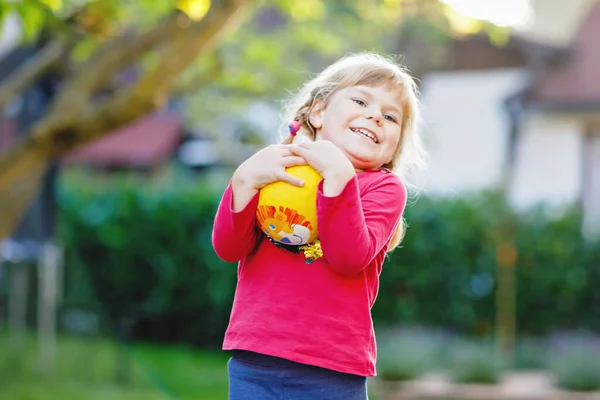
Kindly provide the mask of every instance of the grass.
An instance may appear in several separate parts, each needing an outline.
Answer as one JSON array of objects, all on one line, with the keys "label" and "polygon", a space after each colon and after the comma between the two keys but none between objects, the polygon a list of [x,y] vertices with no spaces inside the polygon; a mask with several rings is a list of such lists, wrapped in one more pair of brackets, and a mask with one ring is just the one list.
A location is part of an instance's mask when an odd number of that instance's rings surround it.
[{"label": "grass", "polygon": [[[189,347],[172,347],[136,344],[130,347],[126,353],[120,353],[116,343],[109,340],[87,340],[65,337],[61,337],[58,344],[56,369],[52,378],[44,379],[37,373],[36,362],[36,343],[33,337],[28,337],[22,355],[17,359],[9,359],[6,335],[0,333],[0,399],[21,400],[76,400],[186,400],[190,399],[217,400],[227,399],[227,374],[226,369],[227,355],[219,352],[212,353],[200,351]],[[127,383],[118,383],[117,375],[119,367],[130,375]]]},{"label": "grass", "polygon": [[[209,352],[183,346],[165,346],[142,344],[132,345],[126,352],[125,363],[120,362],[122,354],[114,341],[103,339],[85,339],[62,336],[58,340],[56,367],[52,378],[46,379],[41,377],[36,368],[37,347],[35,337],[28,335],[22,356],[17,359],[9,359],[7,336],[0,330],[0,399],[13,400],[192,400],[227,400],[228,381],[226,366],[228,355],[221,352]],[[119,367],[129,372],[130,377],[127,384],[118,384],[117,377]],[[376,394],[370,394],[370,399],[377,400]]]}]

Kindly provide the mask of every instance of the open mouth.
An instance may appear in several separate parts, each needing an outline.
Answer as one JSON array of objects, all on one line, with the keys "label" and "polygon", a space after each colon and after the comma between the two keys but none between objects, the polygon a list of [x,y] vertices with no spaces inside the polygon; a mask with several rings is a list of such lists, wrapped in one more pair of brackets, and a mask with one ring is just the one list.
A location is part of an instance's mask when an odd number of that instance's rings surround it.
[{"label": "open mouth", "polygon": [[375,135],[370,131],[366,129],[362,128],[350,128],[353,132],[358,134],[372,141],[377,144],[379,142],[378,141]]}]

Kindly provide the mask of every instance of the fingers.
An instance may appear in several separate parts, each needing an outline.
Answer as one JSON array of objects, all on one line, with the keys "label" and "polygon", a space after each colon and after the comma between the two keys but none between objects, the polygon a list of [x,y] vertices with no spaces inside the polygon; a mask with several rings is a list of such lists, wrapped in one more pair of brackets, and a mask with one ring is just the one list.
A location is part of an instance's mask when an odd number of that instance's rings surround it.
[{"label": "fingers", "polygon": [[311,143],[304,142],[306,143],[301,143],[298,145],[296,146],[298,147],[306,149],[310,149],[314,147],[317,144],[314,142],[309,142]]},{"label": "fingers", "polygon": [[307,155],[309,150],[307,146],[304,145],[306,144],[302,144],[300,145],[292,145],[289,149],[290,152],[297,155],[304,157]]},{"label": "fingers", "polygon": [[299,186],[300,187],[304,185],[304,182],[300,179],[289,174],[284,172],[282,172],[277,175],[277,179],[280,181],[286,182],[291,184],[295,186]]},{"label": "fingers", "polygon": [[278,144],[274,144],[269,146],[268,146],[265,150],[270,153],[286,155],[290,153],[290,146],[292,145]]},{"label": "fingers", "polygon": [[283,166],[286,167],[301,165],[307,165],[307,161],[302,157],[295,155],[289,155],[291,156],[284,157],[283,160]]},{"label": "fingers", "polygon": [[295,156],[297,155],[306,158],[307,155],[309,155],[312,148],[313,143],[303,143],[298,145],[294,144],[288,145],[279,145],[282,147],[278,147],[278,149],[284,157],[287,156]]},{"label": "fingers", "polygon": [[283,157],[287,157],[292,156],[294,157],[298,155],[293,151],[292,150],[292,146],[290,145],[291,146],[286,146],[279,149],[279,154]]}]

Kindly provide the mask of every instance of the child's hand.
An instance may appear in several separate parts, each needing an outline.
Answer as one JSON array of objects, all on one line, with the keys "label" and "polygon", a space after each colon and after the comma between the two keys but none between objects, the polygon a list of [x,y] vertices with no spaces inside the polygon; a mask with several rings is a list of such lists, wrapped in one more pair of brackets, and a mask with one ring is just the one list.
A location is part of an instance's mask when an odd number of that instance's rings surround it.
[{"label": "child's hand", "polygon": [[298,145],[292,145],[291,151],[301,157],[323,177],[324,181],[324,194],[328,196],[334,196],[340,193],[343,189],[348,181],[355,175],[355,171],[351,162],[340,149],[331,142],[326,140],[321,140],[311,143],[305,143]]},{"label": "child's hand", "polygon": [[240,165],[234,174],[233,181],[239,183],[249,189],[256,191],[269,184],[276,181],[283,181],[296,186],[302,186],[303,182],[298,178],[286,173],[285,168],[297,165],[307,165],[306,160],[290,151],[290,145],[271,145],[259,151]]}]

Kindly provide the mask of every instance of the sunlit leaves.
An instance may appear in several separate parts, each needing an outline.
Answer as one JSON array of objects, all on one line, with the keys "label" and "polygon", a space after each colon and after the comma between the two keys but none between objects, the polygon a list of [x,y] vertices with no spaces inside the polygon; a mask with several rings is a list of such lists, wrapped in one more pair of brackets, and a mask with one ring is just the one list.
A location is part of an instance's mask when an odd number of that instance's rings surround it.
[{"label": "sunlit leaves", "polygon": [[491,42],[492,43],[497,46],[503,46],[507,44],[510,38],[510,32],[506,29],[496,26],[490,25],[487,30],[488,32],[488,36]]},{"label": "sunlit leaves", "polygon": [[311,51],[315,51],[323,55],[334,55],[339,54],[343,51],[345,40],[343,36],[331,31],[322,31],[318,29],[318,26],[310,24],[305,25],[298,25],[291,27],[292,37],[296,37],[300,48],[300,50]]},{"label": "sunlit leaves", "polygon": [[441,5],[453,31],[461,35],[469,35],[477,33],[481,31],[484,27],[484,22],[462,13],[447,5]]},{"label": "sunlit leaves", "polygon": [[93,36],[89,36],[84,38],[77,43],[74,48],[71,54],[74,61],[78,63],[84,61],[90,57],[99,44],[99,40]]},{"label": "sunlit leaves", "polygon": [[389,23],[399,19],[405,1],[399,0],[387,0],[383,1],[379,0],[365,0],[357,2],[353,5],[361,19],[369,20],[378,23]]},{"label": "sunlit leaves", "polygon": [[317,20],[321,20],[327,16],[328,8],[323,0],[305,0],[301,1],[281,0],[274,0],[272,3],[280,10],[289,16],[293,20],[298,21]]},{"label": "sunlit leaves", "polygon": [[[71,29],[73,33],[83,33],[88,36],[95,36],[101,38],[117,34],[123,29],[133,27],[148,28],[160,18],[175,9],[175,2],[167,1],[143,0],[132,1],[112,0],[0,0],[0,22],[7,14],[14,13],[19,16],[23,30],[23,40],[28,41],[35,39],[44,28],[55,28],[57,23],[61,24],[62,28]],[[199,16],[207,11],[210,6],[210,0],[181,0],[188,5],[190,16]],[[46,29],[49,34],[53,34],[52,30]],[[82,55],[81,51],[77,49],[77,54]]]},{"label": "sunlit leaves", "polygon": [[59,11],[62,7],[63,5],[63,1],[61,0],[39,0],[40,2],[41,3],[45,5],[53,11],[55,12]]},{"label": "sunlit leaves", "polygon": [[321,20],[326,16],[326,6],[322,1],[318,0],[305,0],[303,1],[299,1],[292,3],[291,11],[291,15],[292,19],[301,21],[310,19]]},{"label": "sunlit leaves", "polygon": [[[393,53],[399,51],[399,42],[406,36],[415,37],[424,42],[422,48],[428,60],[433,57],[427,50],[427,43],[442,43],[457,32],[465,34],[486,30],[494,43],[501,44],[506,38],[506,31],[458,14],[448,6],[435,0],[259,0],[250,2],[253,17],[237,29],[228,34],[219,46],[220,74],[212,79],[195,79],[207,73],[204,56],[185,73],[184,82],[201,82],[204,86],[193,91],[203,96],[217,92],[224,98],[230,94],[232,102],[252,101],[258,97],[281,98],[299,85],[309,72],[315,72],[328,62],[346,53],[367,50]],[[17,9],[22,19],[27,38],[33,39],[51,16],[79,35],[72,59],[79,61],[87,59],[99,45],[112,36],[119,35],[125,30],[138,31],[152,28],[161,18],[179,8],[193,19],[202,19],[212,6],[216,7],[219,1],[201,0],[138,0],[134,1],[114,0],[0,0],[0,17],[8,8]],[[141,69],[152,68],[157,59],[146,55],[135,64]],[[212,112],[208,115],[199,112],[193,114],[204,123],[206,118],[215,118],[218,113]],[[75,22],[66,18],[76,12],[77,16]],[[228,112],[228,107],[223,107],[223,113]]]},{"label": "sunlit leaves", "polygon": [[203,18],[208,12],[210,8],[211,4],[211,0],[177,0],[177,6],[180,10],[184,12],[193,20],[199,20]]},{"label": "sunlit leaves", "polygon": [[467,36],[483,32],[487,33],[491,43],[497,46],[501,46],[506,44],[510,35],[510,31],[503,27],[496,26],[489,22],[476,19],[460,12],[448,5],[445,4],[440,6],[443,11],[452,33],[461,36]]}]

